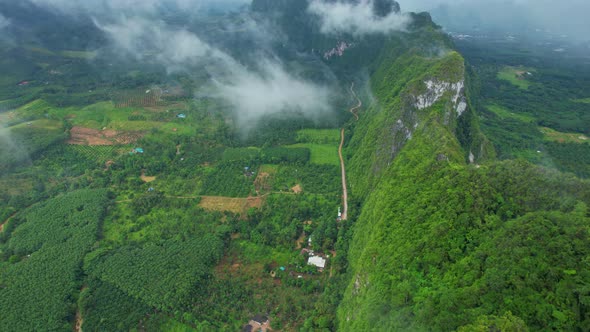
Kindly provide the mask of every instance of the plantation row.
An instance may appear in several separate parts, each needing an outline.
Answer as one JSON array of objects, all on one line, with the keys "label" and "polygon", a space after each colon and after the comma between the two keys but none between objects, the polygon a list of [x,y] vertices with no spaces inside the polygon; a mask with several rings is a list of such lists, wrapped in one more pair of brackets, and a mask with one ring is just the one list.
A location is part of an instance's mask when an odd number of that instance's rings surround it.
[{"label": "plantation row", "polygon": [[0,273],[0,310],[3,316],[0,320],[0,331],[67,330],[71,329],[71,318],[74,314],[73,309],[82,282],[80,267],[85,255],[96,241],[107,202],[107,190],[80,190],[36,205],[10,221],[5,230],[11,233],[8,241],[0,244],[2,253],[0,264],[3,268]]},{"label": "plantation row", "polygon": [[117,108],[138,107],[153,107],[157,106],[161,104],[161,94],[154,91],[150,91],[149,93],[145,94],[137,93],[139,94],[133,94],[115,97],[115,105]]}]

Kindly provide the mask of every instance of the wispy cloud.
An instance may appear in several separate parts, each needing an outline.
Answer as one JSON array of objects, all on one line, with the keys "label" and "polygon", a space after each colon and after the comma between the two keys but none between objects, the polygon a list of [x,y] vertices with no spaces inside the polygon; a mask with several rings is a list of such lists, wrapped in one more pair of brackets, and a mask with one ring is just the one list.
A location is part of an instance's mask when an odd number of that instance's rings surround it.
[{"label": "wispy cloud", "polygon": [[405,14],[393,11],[386,15],[382,16],[376,14],[373,0],[362,0],[356,3],[335,1],[337,2],[328,2],[324,0],[311,0],[308,9],[309,12],[318,16],[321,21],[321,32],[328,34],[333,34],[348,33],[358,35],[381,33],[385,34],[397,31],[405,30],[411,20],[409,16]]},{"label": "wispy cloud", "polygon": [[96,21],[97,26],[108,35],[117,51],[140,61],[153,62],[163,65],[170,71],[190,73],[191,69],[197,67],[205,68],[212,79],[213,88],[203,92],[213,97],[224,99],[234,107],[239,124],[243,127],[252,128],[261,116],[286,111],[300,112],[312,119],[331,111],[330,100],[331,93],[329,89],[300,78],[288,72],[278,59],[261,56],[252,61],[255,65],[247,67],[225,52],[206,42],[190,31],[168,26],[163,22],[139,17],[131,18],[122,17],[118,23],[104,25]]},{"label": "wispy cloud", "polygon": [[304,80],[288,73],[280,63],[266,59],[258,64],[259,70],[255,72],[247,70],[243,67],[235,68],[234,74],[229,80],[215,81],[218,95],[231,103],[237,111],[237,116],[241,123],[251,123],[261,116],[283,111],[301,112],[312,119],[318,118],[320,114],[325,114],[331,111],[330,101],[331,91],[327,88]]},{"label": "wispy cloud", "polygon": [[161,21],[137,17],[130,18],[120,17],[118,23],[102,24],[95,18],[95,23],[112,40],[112,45],[121,53],[133,57],[137,60],[154,62],[164,65],[169,72],[182,71],[192,66],[205,64],[212,61],[226,63],[233,63],[234,61],[230,56],[216,48],[204,42],[196,35],[183,28],[171,28]]}]

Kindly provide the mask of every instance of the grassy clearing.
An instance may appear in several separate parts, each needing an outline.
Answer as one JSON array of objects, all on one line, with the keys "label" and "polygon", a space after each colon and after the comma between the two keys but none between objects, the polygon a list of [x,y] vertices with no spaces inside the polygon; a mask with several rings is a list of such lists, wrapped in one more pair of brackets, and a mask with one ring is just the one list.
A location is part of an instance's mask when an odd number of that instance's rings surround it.
[{"label": "grassy clearing", "polygon": [[501,106],[495,105],[496,104],[491,104],[486,106],[487,109],[492,112],[499,117],[503,119],[513,119],[518,120],[524,122],[532,122],[536,120],[533,116],[526,114],[519,114],[511,112],[507,109]]},{"label": "grassy clearing", "polygon": [[335,144],[324,144],[302,143],[297,144],[288,146],[290,148],[308,148],[311,152],[311,163],[316,164],[339,165],[338,146]]},{"label": "grassy clearing", "polygon": [[277,173],[279,169],[279,165],[272,165],[266,164],[259,167],[258,173],[254,183],[256,190],[259,194],[262,193],[267,193],[272,191],[272,185],[274,181],[274,178]]},{"label": "grassy clearing", "polygon": [[60,121],[47,119],[39,119],[41,120],[37,120],[25,123],[22,123],[15,126],[11,127],[11,129],[26,128],[42,129],[53,130],[57,130],[61,128],[62,128],[62,124]]},{"label": "grassy clearing", "polygon": [[53,109],[48,103],[41,99],[37,99],[24,105],[24,106],[19,107],[16,111],[17,116],[24,118],[39,117],[49,113],[49,111]]},{"label": "grassy clearing", "polygon": [[329,143],[340,143],[340,133],[338,129],[305,129],[297,131],[297,142],[302,143],[328,144]]},{"label": "grassy clearing", "polygon": [[507,66],[498,72],[497,77],[498,79],[507,81],[520,88],[525,90],[528,89],[531,84],[531,82],[526,79],[528,72],[534,72],[534,70],[532,69],[521,67],[513,67]]},{"label": "grassy clearing", "polygon": [[551,141],[561,143],[585,143],[590,142],[589,138],[583,134],[577,133],[565,133],[554,130],[550,128],[544,127],[540,127],[539,129],[544,135],[544,140]]},{"label": "grassy clearing", "polygon": [[585,98],[583,99],[579,99],[573,100],[573,102],[578,103],[590,104],[590,98]]},{"label": "grassy clearing", "polygon": [[276,174],[278,172],[279,166],[280,165],[263,164],[265,165],[260,166],[258,173],[266,173],[270,175]]},{"label": "grassy clearing", "polygon": [[172,332],[195,332],[200,331],[195,329],[190,326],[184,324],[164,315],[156,316],[158,315],[154,315],[145,323],[147,327],[153,329],[151,330],[156,330]]},{"label": "grassy clearing", "polygon": [[49,56],[53,56],[57,55],[53,52],[47,49],[33,45],[28,45],[30,46],[24,46],[25,50],[42,55]]},{"label": "grassy clearing", "polygon": [[160,127],[161,130],[166,133],[175,133],[179,135],[195,135],[196,133],[196,128],[192,127],[191,125],[174,122],[168,122],[170,123],[166,123]]},{"label": "grassy clearing", "polygon": [[[141,109],[129,108],[118,109],[112,102],[107,101],[98,103],[79,109],[74,108],[50,109],[48,115],[60,118],[67,118],[73,126],[77,126],[100,130],[104,128],[116,130],[129,131],[136,131],[149,130],[153,128],[157,128],[162,126],[164,122],[147,121],[152,113],[146,110]],[[129,118],[134,116],[142,116],[147,120],[143,121],[133,121]]]}]

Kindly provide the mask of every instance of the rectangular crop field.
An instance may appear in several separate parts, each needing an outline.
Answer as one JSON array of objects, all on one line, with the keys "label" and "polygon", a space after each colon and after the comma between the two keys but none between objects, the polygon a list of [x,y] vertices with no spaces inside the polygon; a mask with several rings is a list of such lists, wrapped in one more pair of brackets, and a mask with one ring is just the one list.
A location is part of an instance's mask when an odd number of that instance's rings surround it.
[{"label": "rectangular crop field", "polygon": [[334,165],[338,166],[340,163],[338,153],[338,147],[337,143],[329,144],[300,143],[298,144],[287,146],[290,148],[308,148],[311,152],[311,163],[316,164],[321,164]]},{"label": "rectangular crop field", "polygon": [[531,115],[524,113],[514,113],[507,109],[501,106],[493,104],[491,104],[486,106],[487,109],[492,112],[499,117],[503,119],[513,119],[518,120],[524,122],[531,122],[535,121],[535,118]]},{"label": "rectangular crop field", "polygon": [[236,198],[228,197],[206,196],[202,196],[199,206],[206,210],[223,212],[226,211],[232,212],[238,214],[242,214],[247,212],[247,210],[253,207],[261,208],[263,201],[263,197]]}]

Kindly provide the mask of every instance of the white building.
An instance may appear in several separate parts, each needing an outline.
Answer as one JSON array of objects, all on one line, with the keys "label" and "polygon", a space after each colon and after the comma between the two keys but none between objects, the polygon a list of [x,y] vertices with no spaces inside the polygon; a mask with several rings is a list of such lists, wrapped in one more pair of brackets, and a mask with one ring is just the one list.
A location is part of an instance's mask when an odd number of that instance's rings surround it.
[{"label": "white building", "polygon": [[310,256],[308,260],[308,265],[312,265],[322,269],[325,268],[326,263],[326,259],[323,258],[319,256]]}]

